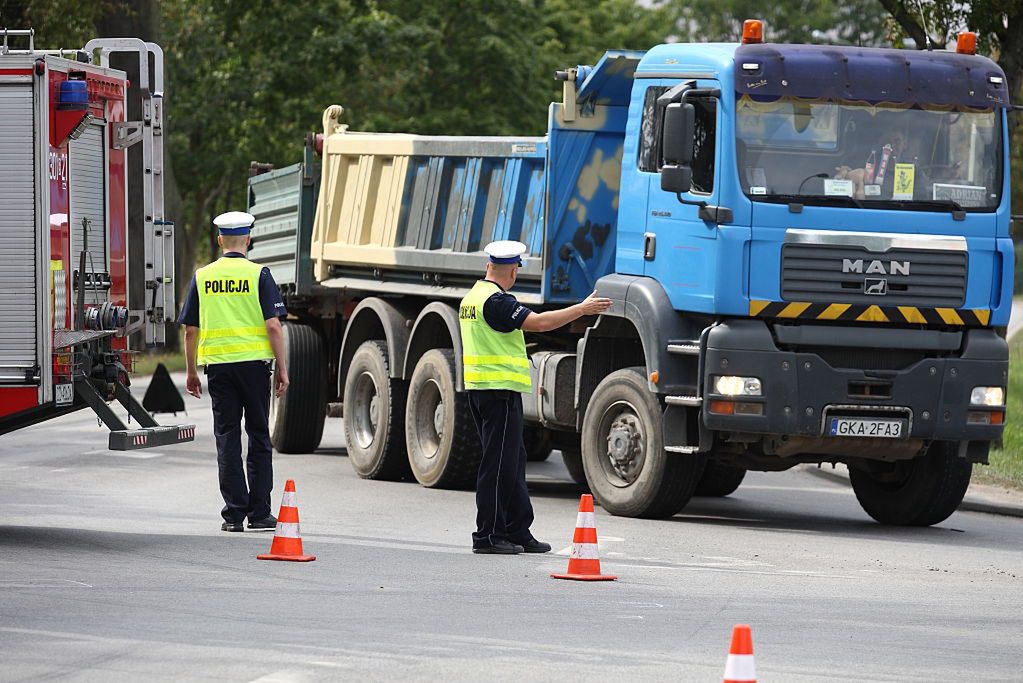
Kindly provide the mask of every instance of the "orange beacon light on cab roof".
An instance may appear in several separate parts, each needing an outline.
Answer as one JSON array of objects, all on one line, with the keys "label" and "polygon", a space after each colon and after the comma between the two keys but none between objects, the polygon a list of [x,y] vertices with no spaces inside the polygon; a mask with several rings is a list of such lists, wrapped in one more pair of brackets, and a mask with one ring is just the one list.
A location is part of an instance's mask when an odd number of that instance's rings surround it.
[{"label": "orange beacon light on cab roof", "polygon": [[763,43],[763,21],[752,19],[744,20],[742,35],[742,44]]},{"label": "orange beacon light on cab roof", "polygon": [[958,34],[956,48],[957,53],[962,54],[975,55],[977,48],[977,36],[975,32],[966,31]]}]

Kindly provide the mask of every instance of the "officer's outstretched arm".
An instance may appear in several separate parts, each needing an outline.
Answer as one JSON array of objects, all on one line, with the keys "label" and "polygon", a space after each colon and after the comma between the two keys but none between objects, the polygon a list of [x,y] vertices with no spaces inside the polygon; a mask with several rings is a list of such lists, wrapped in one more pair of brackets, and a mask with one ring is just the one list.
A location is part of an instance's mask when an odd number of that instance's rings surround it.
[{"label": "officer's outstretched arm", "polygon": [[521,329],[528,332],[543,332],[556,329],[587,315],[597,315],[607,310],[612,304],[610,299],[598,297],[591,293],[583,302],[561,309],[539,313],[533,312],[529,314],[523,322]]},{"label": "officer's outstretched arm", "polygon": [[279,319],[275,317],[265,320],[266,328],[271,346],[275,357],[276,365],[276,379],[274,390],[277,397],[281,396],[287,389],[290,383],[285,360],[285,350],[283,336],[283,329]]}]

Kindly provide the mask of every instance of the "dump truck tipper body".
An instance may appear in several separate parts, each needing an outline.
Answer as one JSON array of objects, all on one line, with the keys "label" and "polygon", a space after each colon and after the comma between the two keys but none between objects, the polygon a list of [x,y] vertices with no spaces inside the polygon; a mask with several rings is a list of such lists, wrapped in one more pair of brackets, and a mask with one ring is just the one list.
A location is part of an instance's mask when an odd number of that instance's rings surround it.
[{"label": "dump truck tipper body", "polygon": [[484,270],[483,246],[491,240],[520,239],[530,250],[515,291],[522,302],[539,309],[578,302],[593,290],[615,301],[608,314],[549,334],[527,336],[535,381],[524,402],[535,457],[560,447],[571,472],[613,513],[640,516],[674,515],[694,494],[727,495],[749,469],[784,470],[798,463],[846,462],[861,505],[878,521],[899,524],[932,524],[950,515],[963,497],[973,463],[986,461],[989,444],[1001,437],[1008,366],[1005,339],[1012,289],[1006,87],[1002,70],[985,57],[944,52],[750,43],[661,45],[647,52],[608,51],[596,65],[559,71],[565,98],[549,107],[548,134],[541,138],[446,137],[349,132],[340,122],[341,107],[326,109],[323,136],[309,136],[303,163],[250,178],[250,210],[257,217],[252,258],[270,265],[289,299],[290,331],[319,387],[315,396],[278,405],[273,434],[279,449],[312,449],[319,441],[327,403],[342,403],[349,452],[357,472],[368,477],[413,475],[427,486],[471,485],[480,451],[464,411],[456,305]]}]

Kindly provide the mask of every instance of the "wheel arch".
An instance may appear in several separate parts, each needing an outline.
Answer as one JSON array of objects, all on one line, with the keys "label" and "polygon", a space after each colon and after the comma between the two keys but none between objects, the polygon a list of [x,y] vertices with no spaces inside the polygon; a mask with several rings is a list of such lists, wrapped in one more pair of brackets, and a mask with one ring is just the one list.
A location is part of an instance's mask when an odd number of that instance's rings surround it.
[{"label": "wheel arch", "polygon": [[372,297],[363,300],[356,306],[346,326],[341,346],[337,380],[338,394],[343,399],[344,382],[353,356],[360,345],[366,341],[375,339],[384,341],[387,347],[388,355],[389,373],[392,378],[401,379],[412,323],[409,307],[378,298]]},{"label": "wheel arch", "polygon": [[411,330],[403,365],[403,378],[409,380],[420,358],[429,350],[440,348],[450,348],[454,351],[455,374],[455,389],[460,392],[464,390],[462,358],[462,347],[457,312],[453,306],[443,302],[432,302],[420,311]]},{"label": "wheel arch", "polygon": [[[667,348],[670,341],[699,339],[703,329],[713,322],[711,318],[694,314],[684,314],[674,309],[661,283],[648,277],[612,274],[599,279],[595,288],[597,295],[609,298],[613,301],[611,309],[599,318],[596,325],[587,329],[577,348],[578,357],[576,389],[577,422],[580,428],[585,410],[593,391],[601,379],[611,372],[628,367],[640,365],[645,368],[648,387],[655,394],[678,393],[694,387],[698,382],[698,370],[695,356],[683,357],[669,354]],[[659,376],[656,383],[650,379],[654,372]]]}]

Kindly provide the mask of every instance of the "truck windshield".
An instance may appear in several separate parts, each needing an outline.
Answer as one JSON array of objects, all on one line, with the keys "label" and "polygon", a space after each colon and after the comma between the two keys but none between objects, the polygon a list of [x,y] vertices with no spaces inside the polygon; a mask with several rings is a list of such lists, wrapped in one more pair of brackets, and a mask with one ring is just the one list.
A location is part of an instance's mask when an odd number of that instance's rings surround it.
[{"label": "truck windshield", "polygon": [[854,207],[914,210],[942,210],[991,211],[999,205],[1001,186],[1001,150],[999,120],[995,110],[965,110],[890,103],[842,102],[784,97],[767,101],[741,96],[737,106],[737,156],[742,189],[752,200],[831,204]]}]

